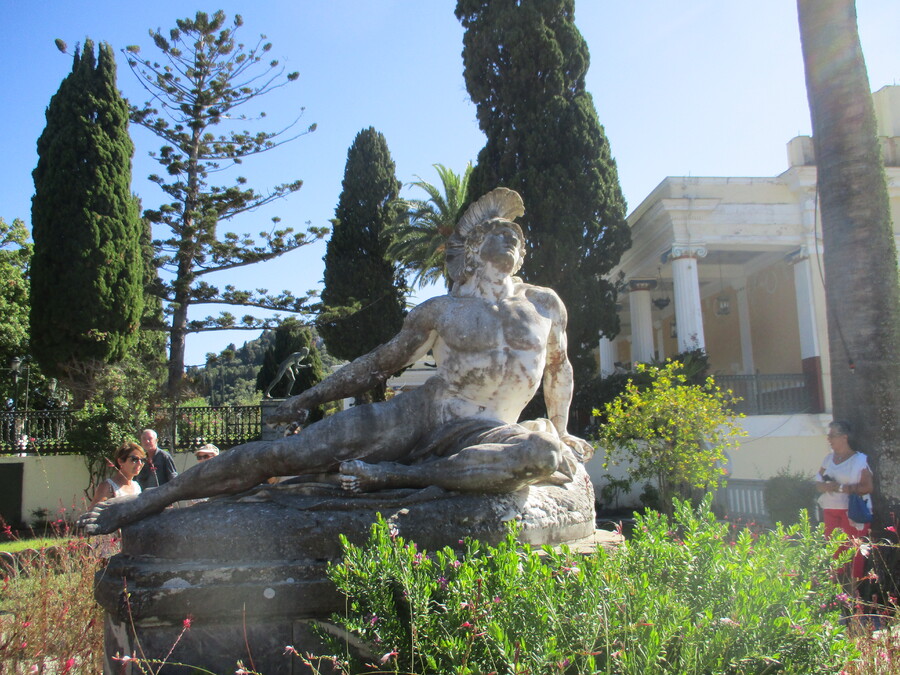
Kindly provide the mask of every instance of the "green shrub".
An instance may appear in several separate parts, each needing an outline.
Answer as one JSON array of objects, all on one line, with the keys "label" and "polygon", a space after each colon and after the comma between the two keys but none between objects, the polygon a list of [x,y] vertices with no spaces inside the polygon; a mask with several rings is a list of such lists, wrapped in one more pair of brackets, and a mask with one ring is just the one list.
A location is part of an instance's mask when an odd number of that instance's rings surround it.
[{"label": "green shrub", "polygon": [[654,512],[638,517],[634,537],[612,553],[600,549],[589,555],[574,554],[565,547],[537,551],[517,542],[514,529],[496,548],[466,539],[460,554],[448,548],[430,554],[392,534],[383,520],[374,525],[368,546],[357,547],[344,540],[344,560],[330,568],[329,576],[347,597],[346,613],[331,620],[357,637],[349,641],[333,639],[331,645],[339,654],[350,641],[358,646],[355,657],[347,654],[349,672],[361,672],[360,653],[381,672],[416,673],[690,673],[836,672],[855,652],[845,637],[832,601],[840,590],[832,579],[833,560],[821,528],[813,530],[806,519],[798,525],[758,535],[715,521],[708,497],[695,513],[686,502],[678,502],[673,521]]},{"label": "green shrub", "polygon": [[746,434],[735,421],[742,415],[733,415],[730,410],[733,400],[732,392],[720,390],[711,377],[701,384],[692,384],[683,365],[675,361],[667,361],[661,366],[638,363],[635,368],[635,377],[648,380],[649,385],[641,385],[635,380],[629,380],[623,393],[606,405],[603,413],[597,408],[593,414],[598,417],[605,413],[606,421],[599,429],[597,439],[606,452],[604,467],[627,462],[628,479],[633,481],[652,480],[659,493],[660,510],[671,515],[675,498],[687,499],[698,490],[714,489],[724,481],[723,465],[726,451],[735,446],[737,437]]},{"label": "green shrub", "polygon": [[801,472],[792,472],[789,467],[778,470],[777,474],[765,481],[764,490],[764,502],[767,510],[773,522],[779,522],[789,525],[799,521],[802,511],[813,507],[815,503],[816,492],[814,483],[808,475]]}]

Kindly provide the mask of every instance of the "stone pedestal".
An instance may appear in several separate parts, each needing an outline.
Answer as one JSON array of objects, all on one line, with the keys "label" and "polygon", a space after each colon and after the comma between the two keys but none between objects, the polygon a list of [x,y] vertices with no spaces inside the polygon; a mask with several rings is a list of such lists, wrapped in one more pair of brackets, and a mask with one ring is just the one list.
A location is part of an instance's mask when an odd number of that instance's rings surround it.
[{"label": "stone pedestal", "polygon": [[[319,648],[309,622],[343,610],[344,600],[325,577],[327,563],[340,558],[339,532],[355,543],[364,543],[379,512],[396,527],[400,535],[429,551],[451,545],[468,536],[494,544],[504,537],[508,521],[519,522],[522,540],[537,545],[577,541],[594,535],[594,494],[588,474],[580,467],[574,481],[566,486],[529,487],[505,496],[449,493],[437,488],[386,491],[352,496],[331,485],[292,483],[261,487],[241,495],[211,499],[186,507],[172,509],[123,529],[122,553],[112,558],[107,569],[97,577],[96,598],[106,611],[107,674],[123,672],[120,663],[109,660],[116,654],[135,654],[204,668],[217,673],[234,672],[238,659],[267,675],[307,672],[296,657],[283,654],[288,644],[302,653]],[[167,657],[189,615],[193,624]],[[191,668],[168,665],[160,673],[191,673]]]},{"label": "stone pedestal", "polygon": [[287,426],[286,424],[275,424],[270,421],[271,416],[279,406],[285,399],[263,399],[260,404],[261,412],[261,435],[260,440],[264,441],[277,439],[284,436],[284,431]]}]

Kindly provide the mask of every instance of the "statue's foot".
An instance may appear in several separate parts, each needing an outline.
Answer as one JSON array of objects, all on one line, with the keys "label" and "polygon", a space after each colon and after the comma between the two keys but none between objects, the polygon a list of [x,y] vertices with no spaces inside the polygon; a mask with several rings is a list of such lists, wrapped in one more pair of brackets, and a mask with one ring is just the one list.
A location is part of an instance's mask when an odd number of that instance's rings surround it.
[{"label": "statue's foot", "polygon": [[137,519],[140,509],[136,501],[139,495],[126,495],[98,503],[89,511],[78,518],[77,525],[88,535],[108,534]]},{"label": "statue's foot", "polygon": [[351,460],[340,463],[340,479],[342,488],[347,491],[354,492],[368,492],[388,486],[388,477],[384,469],[376,464],[371,464],[358,460]]}]

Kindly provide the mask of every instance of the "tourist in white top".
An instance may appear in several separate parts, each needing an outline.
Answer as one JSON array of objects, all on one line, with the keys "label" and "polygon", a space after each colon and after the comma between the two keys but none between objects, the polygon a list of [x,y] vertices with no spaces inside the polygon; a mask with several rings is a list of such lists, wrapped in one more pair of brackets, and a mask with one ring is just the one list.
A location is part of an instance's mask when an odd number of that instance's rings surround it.
[{"label": "tourist in white top", "polygon": [[109,463],[115,470],[112,476],[98,485],[88,511],[98,503],[114,497],[126,495],[138,495],[141,491],[140,485],[134,480],[146,461],[146,454],[139,444],[132,442],[125,442],[117,451],[113,461]]},{"label": "tourist in white top", "polygon": [[[816,487],[820,494],[818,501],[823,510],[826,536],[830,536],[835,529],[842,529],[850,538],[858,538],[868,536],[871,524],[851,521],[848,515],[849,494],[857,494],[863,496],[871,508],[871,494],[873,487],[873,477],[865,454],[853,450],[849,442],[850,426],[847,422],[836,420],[830,424],[827,436],[832,452],[825,459],[816,477]],[[853,577],[857,579],[863,575],[864,559],[858,552],[853,561]]]}]

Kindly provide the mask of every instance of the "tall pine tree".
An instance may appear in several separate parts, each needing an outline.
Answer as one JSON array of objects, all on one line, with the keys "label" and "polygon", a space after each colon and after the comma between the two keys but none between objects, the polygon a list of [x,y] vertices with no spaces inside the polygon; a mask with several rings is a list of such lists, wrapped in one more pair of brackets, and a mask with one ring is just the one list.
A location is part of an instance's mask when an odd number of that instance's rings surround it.
[{"label": "tall pine tree", "polygon": [[[359,132],[348,152],[341,193],[333,222],[332,234],[326,248],[322,303],[328,308],[354,308],[348,312],[325,311],[315,324],[330,354],[341,359],[351,360],[368,352],[390,339],[399,331],[406,313],[405,307],[406,281],[398,266],[389,260],[386,253],[391,240],[387,230],[397,219],[401,206],[397,198],[401,186],[395,175],[395,167],[384,135],[370,127]],[[371,392],[371,400],[383,400],[385,388],[383,383],[379,390]]]},{"label": "tall pine tree", "polygon": [[169,236],[154,243],[160,265],[168,274],[157,290],[169,312],[168,396],[178,397],[183,375],[186,337],[189,333],[230,328],[255,329],[269,326],[273,321],[246,315],[239,321],[229,312],[188,321],[190,306],[209,304],[259,308],[304,313],[306,299],[287,291],[271,295],[267,290],[243,291],[229,285],[221,289],[207,281],[210,274],[269,260],[301,247],[326,231],[315,227],[296,235],[291,227],[280,228],[276,217],[272,228],[256,237],[218,230],[224,222],[299,190],[303,182],[296,180],[260,192],[248,187],[244,176],[236,176],[232,185],[211,184],[212,178],[240,165],[244,159],[271,150],[315,129],[315,125],[292,135],[295,122],[277,131],[247,131],[248,122],[263,119],[265,113],[241,114],[245,106],[259,97],[298,79],[299,73],[285,73],[279,62],[268,57],[272,46],[264,36],[249,46],[238,41],[237,34],[244,22],[238,14],[228,26],[223,10],[211,15],[198,11],[194,17],[176,21],[176,27],[166,32],[149,31],[160,56],[144,58],[138,46],[127,46],[128,64],[152,97],[141,107],[132,107],[132,120],[155,134],[164,143],[158,152],[151,154],[163,168],[162,175],[153,174],[148,178],[159,185],[171,201],[144,213],[148,220],[169,230]]},{"label": "tall pine tree", "polygon": [[136,343],[143,306],[144,267],[140,242],[142,228],[137,202],[130,190],[133,144],[128,134],[129,109],[116,87],[116,66],[111,46],[102,42],[95,58],[93,41],[86,40],[83,51],[76,50],[71,71],[52,98],[46,112],[46,126],[38,141],[39,162],[33,173],[35,189],[32,205],[34,252],[31,269],[31,351],[47,375],[64,378],[90,362],[108,363],[121,360]]},{"label": "tall pine tree", "polygon": [[528,253],[521,275],[526,281],[555,289],[568,307],[569,355],[575,371],[576,387],[586,384],[596,368],[594,353],[601,332],[611,336],[618,332],[614,286],[603,278],[631,243],[625,217],[625,204],[609,144],[598,121],[591,95],[585,91],[585,75],[589,65],[588,49],[574,22],[574,0],[458,0],[456,14],[465,29],[463,56],[467,89],[476,106],[479,125],[487,137],[468,185],[470,201],[501,185],[520,192],[527,212],[519,221],[527,238]]}]

